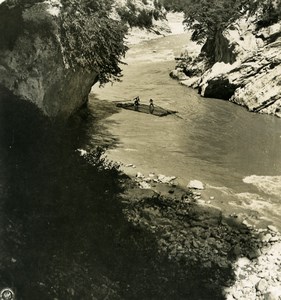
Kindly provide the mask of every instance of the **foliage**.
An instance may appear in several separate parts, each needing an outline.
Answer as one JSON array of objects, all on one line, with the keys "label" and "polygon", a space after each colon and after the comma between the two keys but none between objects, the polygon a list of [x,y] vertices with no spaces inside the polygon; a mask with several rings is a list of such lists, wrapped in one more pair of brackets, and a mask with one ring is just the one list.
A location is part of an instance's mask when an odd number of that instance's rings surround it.
[{"label": "foliage", "polygon": [[134,4],[131,0],[127,0],[127,5],[122,7],[117,8],[117,12],[121,18],[122,21],[129,24],[130,28],[131,27],[150,28],[152,26],[153,22],[153,17],[158,20],[160,16],[158,11],[156,9],[154,10],[149,11],[145,9],[137,10],[136,6]]},{"label": "foliage", "polygon": [[163,8],[163,4],[162,4],[161,0],[154,0],[154,5],[155,9],[159,10],[158,11],[162,9]]},{"label": "foliage", "polygon": [[81,67],[90,70],[98,71],[100,84],[103,84],[110,81],[119,80],[122,71],[118,64],[122,63],[121,58],[124,57],[127,48],[124,44],[124,38],[127,31],[126,27],[115,20],[110,19],[109,16],[112,0],[99,1],[93,0],[85,0],[81,1],[73,0],[63,0],[63,10],[65,11],[62,15],[61,22],[62,42],[68,64],[73,68]]},{"label": "foliage", "polygon": [[189,4],[184,7],[185,17],[185,23],[193,32],[192,40],[202,42],[207,38],[214,38],[217,33],[222,31],[234,21],[240,17],[247,11],[252,15],[260,9],[261,20],[257,23],[258,27],[266,26],[276,23],[281,17],[281,1],[279,0],[274,4],[272,0],[215,0],[199,0],[201,1],[193,0],[188,0]]},{"label": "foliage", "polygon": [[203,42],[205,38],[210,38],[214,37],[218,32],[222,32],[229,24],[239,17],[243,13],[243,9],[245,5],[243,0],[212,0],[214,1],[203,0],[199,1],[191,0],[189,6],[185,8],[185,23],[187,27],[193,30],[193,34],[192,38],[194,41]]},{"label": "foliage", "polygon": [[260,28],[269,26],[277,22],[281,19],[281,0],[277,0],[274,5],[271,0],[266,0],[262,2],[261,9],[261,19],[257,22],[257,26],[258,30]]},{"label": "foliage", "polygon": [[281,19],[281,0],[277,0],[274,5],[272,0],[211,0],[188,0],[184,8],[185,18],[184,24],[193,31],[192,40],[204,44],[202,50],[202,54],[204,54],[211,65],[222,58],[221,49],[223,38],[222,32],[232,23],[247,12],[248,16],[257,13],[260,19],[257,23],[257,30],[261,27],[273,24]]}]

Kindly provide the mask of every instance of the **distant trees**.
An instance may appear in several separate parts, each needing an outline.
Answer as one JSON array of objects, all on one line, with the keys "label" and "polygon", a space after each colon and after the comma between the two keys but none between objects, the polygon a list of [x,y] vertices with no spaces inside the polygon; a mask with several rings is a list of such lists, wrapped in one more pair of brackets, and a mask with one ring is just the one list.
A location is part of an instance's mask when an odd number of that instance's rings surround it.
[{"label": "distant trees", "polygon": [[[154,1],[154,5],[155,9],[147,9],[143,8],[141,9],[137,8],[133,1],[131,0],[127,0],[126,5],[121,7],[118,7],[116,10],[120,17],[123,22],[128,23],[130,27],[150,28],[153,24],[153,17],[156,21],[157,20],[161,18],[161,14],[160,11],[162,7],[161,4],[159,4],[157,0]],[[146,0],[142,0],[143,4],[145,5],[148,3]]]},{"label": "distant trees", "polygon": [[260,12],[260,19],[259,26],[267,26],[273,24],[281,19],[281,0],[198,0],[188,0],[188,5],[184,5],[185,21],[186,26],[194,31],[192,38],[195,41],[201,42],[206,38],[214,37],[217,32],[221,32],[236,19],[237,19],[247,11],[250,13],[255,13],[259,8]]}]

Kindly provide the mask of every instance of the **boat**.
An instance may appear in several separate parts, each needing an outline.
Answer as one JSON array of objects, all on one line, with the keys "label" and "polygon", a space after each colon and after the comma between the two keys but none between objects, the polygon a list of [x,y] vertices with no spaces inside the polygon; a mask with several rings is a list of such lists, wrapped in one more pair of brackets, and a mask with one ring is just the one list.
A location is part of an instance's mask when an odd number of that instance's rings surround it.
[{"label": "boat", "polygon": [[139,104],[136,110],[134,103],[130,103],[126,102],[127,103],[121,102],[119,103],[117,103],[116,106],[124,109],[131,110],[136,112],[150,114],[156,116],[163,117],[161,116],[166,116],[168,115],[177,113],[177,111],[167,110],[161,107],[157,106],[154,105],[154,108],[153,113],[150,113],[149,105],[143,104]]}]

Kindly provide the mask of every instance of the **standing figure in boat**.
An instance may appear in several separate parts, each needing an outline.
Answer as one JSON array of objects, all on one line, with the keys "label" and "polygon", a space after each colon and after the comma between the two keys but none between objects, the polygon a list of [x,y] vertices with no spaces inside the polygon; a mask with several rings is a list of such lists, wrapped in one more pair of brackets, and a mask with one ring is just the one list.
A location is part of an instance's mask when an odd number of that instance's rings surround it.
[{"label": "standing figure in boat", "polygon": [[138,111],[140,103],[139,104],[140,100],[139,96],[138,96],[133,99],[134,101],[134,108],[137,112]]},{"label": "standing figure in boat", "polygon": [[154,111],[154,106],[153,101],[151,98],[149,101],[149,111],[152,115]]}]

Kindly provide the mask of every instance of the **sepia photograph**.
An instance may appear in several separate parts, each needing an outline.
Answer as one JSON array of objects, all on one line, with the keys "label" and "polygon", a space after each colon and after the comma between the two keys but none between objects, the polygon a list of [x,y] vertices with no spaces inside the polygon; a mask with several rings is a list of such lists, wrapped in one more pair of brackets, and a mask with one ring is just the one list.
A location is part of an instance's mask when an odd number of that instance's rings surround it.
[{"label": "sepia photograph", "polygon": [[281,0],[0,0],[0,300],[281,300]]}]

